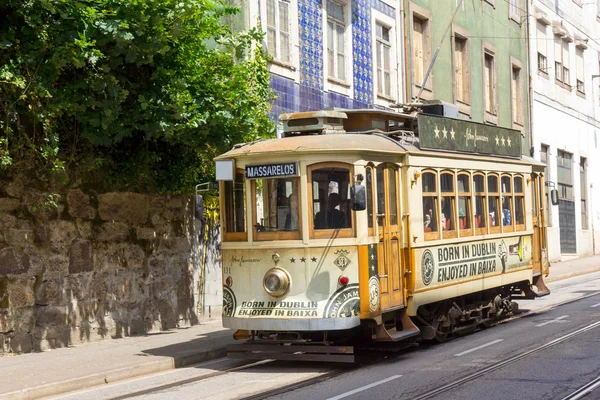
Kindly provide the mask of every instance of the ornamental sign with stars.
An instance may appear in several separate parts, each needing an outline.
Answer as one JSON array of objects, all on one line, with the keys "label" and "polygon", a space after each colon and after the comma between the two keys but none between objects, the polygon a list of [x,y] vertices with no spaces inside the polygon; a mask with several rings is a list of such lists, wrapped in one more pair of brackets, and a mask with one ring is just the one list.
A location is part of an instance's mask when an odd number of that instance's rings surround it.
[{"label": "ornamental sign with stars", "polygon": [[429,149],[444,150],[515,157],[521,157],[521,133],[516,130],[460,120],[422,114],[417,117],[421,149]]}]

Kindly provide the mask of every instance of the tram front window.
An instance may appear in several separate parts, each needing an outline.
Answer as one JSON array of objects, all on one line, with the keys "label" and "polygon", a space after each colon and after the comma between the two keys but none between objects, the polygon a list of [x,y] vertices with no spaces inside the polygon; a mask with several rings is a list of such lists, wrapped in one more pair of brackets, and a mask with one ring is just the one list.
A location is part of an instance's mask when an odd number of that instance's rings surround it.
[{"label": "tram front window", "polygon": [[325,168],[312,170],[312,205],[314,229],[318,230],[333,229],[352,228],[352,220],[350,212],[349,201],[350,174],[348,169],[336,167]]},{"label": "tram front window", "polygon": [[257,179],[254,184],[256,193],[255,199],[256,211],[256,223],[255,227],[258,232],[278,232],[282,231],[295,232],[299,232],[300,228],[300,221],[298,195],[299,182],[298,178],[275,178],[271,179]]}]

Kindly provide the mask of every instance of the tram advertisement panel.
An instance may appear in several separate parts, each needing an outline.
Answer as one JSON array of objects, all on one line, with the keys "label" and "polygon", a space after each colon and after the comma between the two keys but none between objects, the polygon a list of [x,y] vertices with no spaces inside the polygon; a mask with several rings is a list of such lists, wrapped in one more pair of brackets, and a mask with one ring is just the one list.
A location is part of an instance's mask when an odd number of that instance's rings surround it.
[{"label": "tram advertisement panel", "polygon": [[506,273],[530,265],[532,260],[532,243],[530,234],[522,236],[508,237],[482,241],[457,243],[456,244],[428,247],[415,249],[415,259],[417,263],[417,270],[416,289],[423,289],[439,285],[470,280],[477,278],[482,278]]},{"label": "tram advertisement panel", "polygon": [[[223,273],[225,283],[230,276],[230,285],[224,285],[223,304],[223,315],[227,317],[246,318],[304,319],[309,318],[342,318],[358,316],[359,312],[358,259],[357,247],[347,246],[345,247],[254,250],[239,250],[231,249],[223,250]],[[282,273],[283,280],[289,279],[289,289],[279,297],[274,297],[268,294],[265,288],[268,274],[274,269]],[[340,284],[340,276],[347,278],[347,285]]]}]

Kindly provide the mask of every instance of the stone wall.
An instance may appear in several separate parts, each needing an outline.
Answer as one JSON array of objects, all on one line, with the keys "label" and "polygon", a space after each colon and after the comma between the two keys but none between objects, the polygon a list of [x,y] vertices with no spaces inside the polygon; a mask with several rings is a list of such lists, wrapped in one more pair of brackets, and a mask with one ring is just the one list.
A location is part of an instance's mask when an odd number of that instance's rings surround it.
[{"label": "stone wall", "polygon": [[[218,227],[212,227],[205,262],[200,264],[198,257],[203,247],[198,235],[205,221],[195,217],[194,197],[151,196],[133,193],[95,193],[78,187],[59,190],[58,207],[47,207],[48,192],[39,191],[36,186],[17,177],[0,187],[0,352],[26,352],[66,346],[111,337],[118,337],[190,325],[198,322],[198,315],[207,315],[206,305],[213,305],[220,292],[220,268],[217,249]],[[208,300],[199,287],[201,275],[213,293]],[[214,316],[220,316],[220,298]]]}]

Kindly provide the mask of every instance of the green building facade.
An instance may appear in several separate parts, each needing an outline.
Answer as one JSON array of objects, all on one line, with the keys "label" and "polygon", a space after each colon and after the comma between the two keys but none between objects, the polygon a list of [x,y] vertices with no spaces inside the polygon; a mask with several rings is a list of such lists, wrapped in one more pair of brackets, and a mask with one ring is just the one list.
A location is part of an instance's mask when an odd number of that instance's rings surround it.
[{"label": "green building facade", "polygon": [[[526,5],[525,0],[464,0],[461,5],[460,0],[405,0],[405,31],[407,40],[406,75],[407,97],[413,101],[418,99],[425,100],[440,100],[457,105],[459,118],[519,130],[523,133],[522,154],[528,155],[531,144],[529,130],[529,94]],[[441,46],[429,77],[423,86],[423,81],[446,29],[448,33]],[[451,21],[457,6],[459,7],[455,19]]]}]

